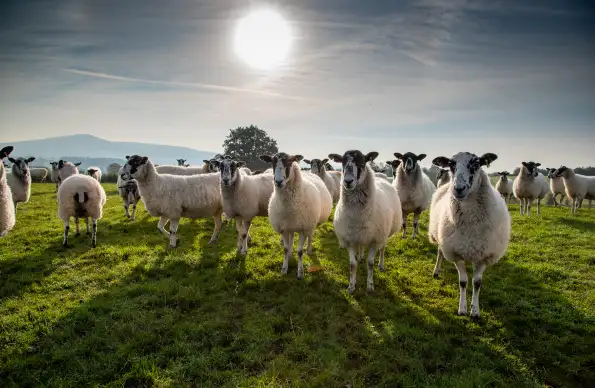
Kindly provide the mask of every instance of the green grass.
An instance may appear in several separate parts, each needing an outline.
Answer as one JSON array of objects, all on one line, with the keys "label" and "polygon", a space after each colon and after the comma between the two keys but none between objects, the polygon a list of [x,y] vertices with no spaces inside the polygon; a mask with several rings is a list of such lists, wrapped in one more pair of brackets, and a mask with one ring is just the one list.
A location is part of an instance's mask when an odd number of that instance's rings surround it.
[{"label": "green grass", "polygon": [[103,219],[98,222],[98,247],[91,250],[88,236],[70,237],[70,249],[61,248],[62,223],[57,217],[57,205],[53,184],[34,184],[30,203],[19,206],[17,227],[0,241],[0,387],[81,387],[86,386],[149,387],[270,387],[277,386],[360,387],[480,387],[581,387],[594,386],[594,237],[594,209],[582,209],[572,217],[568,208],[543,207],[543,216],[519,217],[517,205],[511,205],[512,225],[511,243],[505,258],[485,272],[480,300],[482,319],[477,322],[456,315],[459,294],[456,267],[445,262],[439,281],[431,278],[436,252],[426,239],[428,212],[421,219],[421,235],[415,240],[392,237],[388,248],[385,274],[375,270],[375,294],[366,293],[366,265],[359,265],[357,290],[353,296],[347,295],[349,265],[346,251],[339,249],[330,221],[315,232],[315,255],[305,258],[305,268],[316,262],[325,268],[320,272],[306,272],[304,281],[296,280],[296,260],[291,261],[288,275],[281,275],[282,250],[266,219],[256,220],[252,230],[254,241],[245,260],[235,255],[235,229],[231,223],[223,228],[218,245],[207,245],[213,226],[212,220],[182,220],[179,230],[180,244],[174,251],[156,228],[157,219],[148,216],[141,204],[134,222],[127,221],[114,184],[104,184],[108,197]]}]

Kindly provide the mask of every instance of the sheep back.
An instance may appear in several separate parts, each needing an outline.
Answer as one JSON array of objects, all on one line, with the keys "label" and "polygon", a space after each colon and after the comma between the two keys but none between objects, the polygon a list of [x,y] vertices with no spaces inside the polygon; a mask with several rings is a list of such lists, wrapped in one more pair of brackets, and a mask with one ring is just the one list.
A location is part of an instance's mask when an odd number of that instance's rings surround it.
[{"label": "sheep back", "polygon": [[[103,214],[103,207],[106,202],[106,195],[104,190],[100,183],[92,177],[81,174],[76,174],[69,177],[62,181],[57,193],[58,201],[58,217],[66,221],[71,217],[77,217],[81,218],[90,217],[97,219],[101,219]],[[84,197],[84,203],[80,202],[80,197]]]},{"label": "sheep back", "polygon": [[223,211],[229,218],[238,217],[249,220],[257,216],[268,216],[269,203],[273,190],[273,174],[246,175],[240,168],[237,172],[238,176],[233,187],[226,187],[222,185],[221,188]]},{"label": "sheep back", "polygon": [[398,167],[396,177],[392,183],[396,189],[399,196],[403,212],[408,213],[423,211],[429,207],[433,193],[436,191],[436,187],[426,173],[423,173],[419,165],[417,166],[414,179],[411,179],[401,167]]}]

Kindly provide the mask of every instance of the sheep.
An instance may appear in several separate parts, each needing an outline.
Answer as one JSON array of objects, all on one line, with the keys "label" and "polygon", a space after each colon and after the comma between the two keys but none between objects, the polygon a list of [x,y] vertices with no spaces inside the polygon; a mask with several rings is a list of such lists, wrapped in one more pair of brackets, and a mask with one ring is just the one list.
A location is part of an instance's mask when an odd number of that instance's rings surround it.
[{"label": "sheep", "polygon": [[436,187],[438,188],[444,184],[448,183],[450,181],[449,170],[443,169],[438,169],[438,171],[436,176],[437,184],[436,182]]},{"label": "sheep", "polygon": [[578,208],[581,206],[584,199],[589,199],[589,208],[591,208],[591,201],[595,199],[595,176],[586,176],[577,174],[570,168],[563,165],[556,170],[552,175],[556,178],[562,178],[564,183],[566,194],[572,201],[571,213],[576,213]]},{"label": "sheep", "polygon": [[52,166],[51,175],[51,179],[53,183],[54,181],[56,188],[56,193],[58,190],[58,188],[60,184],[60,179],[58,165],[60,163],[56,162],[50,162],[51,168]]},{"label": "sheep", "polygon": [[58,174],[60,182],[62,182],[67,178],[72,175],[80,174],[79,173],[79,171],[77,167],[81,164],[81,162],[77,162],[73,164],[73,163],[62,160],[61,159],[58,163]]},{"label": "sheep", "polygon": [[[159,174],[147,156],[131,155],[122,169],[123,178],[134,178],[137,182],[140,195],[147,211],[152,216],[160,216],[157,226],[158,230],[170,240],[170,247],[176,247],[176,233],[179,223],[181,217],[194,219],[212,216],[214,221],[215,225],[209,244],[214,244],[217,240],[222,223],[222,204],[219,186],[219,174],[214,173],[186,176],[182,176],[167,174]],[[170,233],[163,228],[170,221]]]},{"label": "sheep", "polygon": [[[192,166],[188,167],[183,163],[187,160],[181,159],[177,159],[178,165],[164,165],[154,166],[157,172],[161,174],[166,174],[188,176],[192,175],[205,174],[217,172],[217,168],[216,164],[211,162],[218,160],[214,158],[210,160],[203,160],[204,164],[199,167]],[[127,160],[130,156],[126,156]]]},{"label": "sheep", "polygon": [[[400,166],[396,168],[395,177],[392,184],[397,190],[402,208],[403,220],[403,231],[402,238],[406,238],[406,221],[409,213],[414,213],[413,226],[414,230],[412,238],[416,237],[418,233],[418,221],[421,213],[428,208],[433,194],[436,188],[428,176],[423,172],[418,162],[426,157],[426,154],[422,154],[416,155],[410,152],[403,154],[397,153],[393,153],[396,158],[401,160]],[[397,164],[392,162],[392,166]]]},{"label": "sheep", "polygon": [[520,202],[520,215],[524,215],[526,212],[529,217],[530,215],[530,209],[534,200],[538,199],[537,208],[537,213],[540,215],[541,201],[549,190],[549,187],[544,176],[536,170],[542,164],[529,161],[531,162],[523,162],[519,172],[513,183],[513,194]]},{"label": "sheep", "polygon": [[93,167],[87,167],[87,174],[95,179],[99,182],[101,182],[102,173],[100,168],[91,166]]},{"label": "sheep", "polygon": [[[118,172],[117,185],[119,194],[123,201],[125,210],[125,215],[129,218],[134,221],[135,219],[136,208],[137,204],[141,197],[140,196],[138,188],[138,182],[134,179],[128,179],[127,180],[128,176],[122,174],[122,166]],[[129,213],[129,206],[132,205],[132,213]]]},{"label": "sheep", "polygon": [[430,209],[430,218],[428,236],[431,243],[438,246],[436,263],[433,274],[435,278],[439,276],[442,259],[446,259],[455,265],[459,275],[460,293],[458,315],[467,315],[467,298],[466,294],[468,278],[466,267],[466,262],[474,265],[471,317],[476,319],[480,317],[479,296],[483,273],[487,267],[496,263],[504,256],[510,240],[511,226],[510,215],[507,206],[497,191],[490,183],[488,177],[481,167],[488,166],[497,159],[497,154],[487,153],[479,157],[472,153],[460,152],[449,158],[440,156],[434,159],[432,163],[442,168],[449,168],[451,172],[451,181],[437,189],[432,198]]},{"label": "sheep", "polygon": [[28,164],[32,162],[36,158],[32,157],[26,159],[21,157],[16,158],[16,159],[9,157],[9,161],[12,163],[11,174],[7,174],[7,181],[12,193],[12,197],[16,214],[17,204],[20,203],[25,203],[29,201],[31,192],[31,178]]},{"label": "sheep", "polygon": [[188,160],[184,159],[177,159],[178,166],[185,166],[185,162]]},{"label": "sheep", "polygon": [[92,177],[81,174],[74,174],[63,180],[58,191],[58,216],[64,221],[63,246],[68,248],[68,235],[70,226],[70,217],[74,217],[76,230],[76,236],[80,236],[79,225],[79,218],[85,218],[86,224],[86,231],[89,236],[89,218],[92,218],[91,246],[95,249],[96,245],[97,221],[102,218],[103,212],[103,208],[106,202],[106,195],[104,190],[100,183]]},{"label": "sheep", "polygon": [[325,166],[329,163],[327,158],[321,160],[316,158],[311,160],[306,159],[302,160],[307,164],[310,165],[310,172],[314,174],[319,176],[323,181],[328,190],[332,197],[333,203],[335,203],[339,200],[340,192],[340,187],[341,173],[338,171],[328,171]]},{"label": "sheep", "polygon": [[271,164],[274,170],[273,178],[274,190],[269,202],[268,209],[270,223],[275,231],[281,234],[284,242],[284,259],[281,272],[287,274],[289,260],[292,256],[294,234],[299,233],[297,249],[298,260],[297,279],[303,279],[303,251],[305,239],[308,238],[307,253],[310,257],[312,250],[312,236],[315,228],[329,218],[332,208],[332,197],[322,179],[317,175],[307,172],[301,172],[298,162],[303,159],[303,155],[290,155],[282,151],[272,156],[266,155],[259,156],[261,160]]},{"label": "sheep", "polygon": [[397,190],[388,182],[375,176],[371,166],[366,162],[371,162],[378,156],[378,152],[370,152],[365,155],[360,150],[348,150],[342,156],[330,153],[329,157],[337,163],[342,163],[342,182],[340,198],[335,211],[333,225],[340,247],[348,249],[350,264],[350,278],[348,292],[353,294],[356,285],[357,263],[357,250],[359,256],[364,256],[364,249],[368,247],[367,288],[370,292],[374,291],[373,277],[375,253],[378,249],[380,258],[378,266],[380,271],[384,271],[384,256],[388,238],[399,231],[402,225],[402,208]]},{"label": "sheep", "polygon": [[44,183],[47,177],[48,173],[48,169],[47,169],[43,167],[31,167],[29,168],[31,179],[33,180],[31,181],[36,180],[37,182]]},{"label": "sheep", "polygon": [[267,216],[270,198],[273,192],[272,174],[262,174],[254,176],[245,173],[242,167],[246,162],[234,160],[230,157],[226,157],[221,160],[217,161],[221,177],[220,182],[223,211],[228,218],[234,218],[236,222],[237,236],[237,254],[246,255],[248,248],[248,242],[250,238],[249,232],[252,221],[256,216]]},{"label": "sheep", "polygon": [[[566,195],[565,185],[562,177],[555,177],[553,176],[557,169],[555,168],[547,168],[547,177],[550,181],[550,189],[552,194],[555,207],[561,206]],[[559,201],[557,201],[557,196],[560,195]]]},{"label": "sheep", "polygon": [[[0,238],[5,236],[14,226],[16,222],[15,211],[15,207],[13,202],[12,193],[7,181],[6,174],[6,168],[4,162],[0,167]],[[5,146],[0,151],[0,160],[7,158],[14,148],[13,146]]]},{"label": "sheep", "polygon": [[498,172],[499,178],[495,185],[495,188],[501,195],[506,202],[510,203],[513,196],[513,181],[510,179],[508,179],[509,172],[505,171],[501,171],[503,172]]}]

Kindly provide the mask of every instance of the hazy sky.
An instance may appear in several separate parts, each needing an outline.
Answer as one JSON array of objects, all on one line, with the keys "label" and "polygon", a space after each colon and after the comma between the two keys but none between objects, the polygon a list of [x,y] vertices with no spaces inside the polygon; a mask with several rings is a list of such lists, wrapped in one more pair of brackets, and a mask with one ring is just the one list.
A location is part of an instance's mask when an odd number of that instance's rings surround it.
[{"label": "hazy sky", "polygon": [[[202,150],[219,151],[228,129],[256,123],[278,141],[281,150],[314,158],[355,148],[366,152],[379,151],[381,161],[392,157],[393,152],[428,153],[427,165],[433,157],[463,151],[499,154],[495,168],[511,168],[523,160],[536,160],[545,165],[594,165],[594,2],[566,0],[494,0],[488,1],[442,0],[418,1],[374,0],[215,1],[113,0],[29,1],[3,1],[0,6],[0,110],[2,142],[87,132],[113,141],[138,141],[188,146]],[[271,72],[252,70],[234,54],[232,40],[235,23],[252,9],[273,6],[290,21],[294,36],[287,63]]]}]

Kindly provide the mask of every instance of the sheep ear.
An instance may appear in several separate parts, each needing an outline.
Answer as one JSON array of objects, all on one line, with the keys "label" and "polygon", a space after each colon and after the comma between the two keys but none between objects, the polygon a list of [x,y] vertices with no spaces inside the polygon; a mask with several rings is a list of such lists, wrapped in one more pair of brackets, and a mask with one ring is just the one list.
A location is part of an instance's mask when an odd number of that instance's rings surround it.
[{"label": "sheep ear", "polygon": [[307,159],[303,159],[303,163],[304,162],[307,164],[311,164],[311,160]]},{"label": "sheep ear", "polygon": [[420,154],[417,156],[417,160],[419,161],[425,159],[427,155],[425,154]]},{"label": "sheep ear", "polygon": [[63,167],[64,163],[63,159],[62,161],[61,159],[58,163],[58,169],[61,169]]},{"label": "sheep ear", "polygon": [[400,159],[396,159],[392,161],[391,160],[391,164],[393,167],[397,167],[401,164],[401,160]]},{"label": "sheep ear", "polygon": [[535,163],[535,165],[536,167],[541,166],[541,163]]},{"label": "sheep ear", "polygon": [[271,156],[267,155],[263,155],[259,156],[259,159],[267,163],[271,163],[272,159]]},{"label": "sheep ear", "polygon": [[236,162],[237,166],[237,167],[241,167],[246,166],[246,163],[243,161],[238,161]]},{"label": "sheep ear", "polygon": [[205,163],[209,163],[212,161],[204,159],[203,162]]},{"label": "sheep ear", "polygon": [[126,160],[129,160],[130,158],[129,154],[128,156],[127,154],[125,157]]},{"label": "sheep ear", "polygon": [[16,160],[14,158],[10,157],[8,157],[8,159],[11,163],[15,164],[16,162]]},{"label": "sheep ear", "polygon": [[304,158],[303,156],[298,154],[299,155],[294,155],[292,159],[296,162],[300,162]]},{"label": "sheep ear", "polygon": [[141,158],[141,164],[146,164],[148,161],[148,157],[145,156]]},{"label": "sheep ear", "polygon": [[448,168],[451,166],[452,162],[452,160],[451,159],[446,157],[441,156],[434,159],[433,158],[432,164],[443,168]]},{"label": "sheep ear", "polygon": [[30,163],[34,161],[35,159],[35,157],[31,157],[27,159],[27,162]]},{"label": "sheep ear", "polygon": [[522,162],[522,165],[526,167],[528,167],[528,164],[526,162]]},{"label": "sheep ear", "polygon": [[337,163],[342,163],[343,161],[343,157],[338,154],[329,154],[328,157],[333,160],[333,161]]},{"label": "sheep ear", "polygon": [[204,160],[205,163],[210,163],[218,167],[220,166],[220,161],[218,160],[214,160],[208,161]]},{"label": "sheep ear", "polygon": [[374,151],[373,152],[369,152],[366,156],[366,160],[371,162],[375,160],[378,157],[379,153]]},{"label": "sheep ear", "polygon": [[326,158],[322,160],[322,164],[324,165],[330,160]]},{"label": "sheep ear", "polygon": [[480,159],[481,165],[485,165],[485,166],[489,167],[491,163],[495,161],[498,158],[496,154],[490,153],[486,153],[480,157]]},{"label": "sheep ear", "polygon": [[262,171],[260,170],[256,170],[252,172],[252,175],[257,175],[262,173]]},{"label": "sheep ear", "polygon": [[0,159],[2,159],[6,157],[13,151],[14,147],[12,146],[6,146],[0,150]]},{"label": "sheep ear", "polygon": [[394,156],[398,159],[402,159],[403,157],[404,156],[400,153],[396,153],[398,152],[394,153]]},{"label": "sheep ear", "polygon": [[82,165],[81,164],[81,162],[78,162],[73,164],[76,166]]}]

